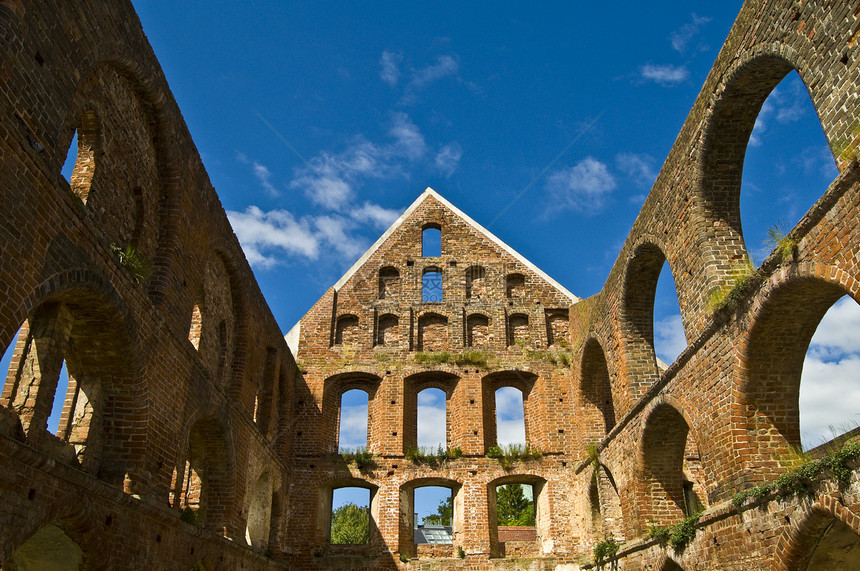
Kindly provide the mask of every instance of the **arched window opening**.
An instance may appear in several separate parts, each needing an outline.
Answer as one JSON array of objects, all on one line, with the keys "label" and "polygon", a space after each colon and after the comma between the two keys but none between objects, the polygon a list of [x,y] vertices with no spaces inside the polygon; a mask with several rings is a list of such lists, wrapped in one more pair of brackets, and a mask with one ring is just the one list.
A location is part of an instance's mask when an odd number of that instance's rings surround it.
[{"label": "arched window opening", "polygon": [[704,507],[703,471],[697,445],[683,416],[673,407],[667,404],[659,404],[648,417],[642,441],[643,449],[644,472],[648,497],[644,522],[662,526],[669,525],[700,512]]},{"label": "arched window opening", "polygon": [[502,387],[495,391],[495,403],[497,439],[498,446],[502,448],[525,447],[526,441],[524,402],[522,390],[512,387]]},{"label": "arched window opening", "polygon": [[525,278],[523,274],[515,273],[506,276],[506,296],[508,299],[523,298],[525,297]]},{"label": "arched window opening", "polygon": [[[183,520],[198,526],[201,522],[198,518],[198,514],[200,507],[202,485],[202,481],[198,473],[191,464],[191,461],[186,461],[181,475],[176,468],[174,469],[171,488],[175,491],[173,506],[181,512]],[[181,476],[181,480],[176,480]]]},{"label": "arched window opening", "polygon": [[359,341],[359,336],[360,332],[359,325],[359,318],[354,315],[341,315],[337,320],[335,334],[335,345],[357,345]]},{"label": "arched window opening", "polygon": [[489,330],[489,319],[486,315],[478,314],[472,314],[467,317],[467,338],[466,342],[467,346],[476,348],[487,347],[491,346],[491,340]]},{"label": "arched window opening", "polygon": [[479,299],[486,295],[486,273],[484,267],[480,266],[471,266],[465,270],[466,286],[466,298],[470,299],[474,298]]},{"label": "arched window opening", "polygon": [[181,472],[177,469],[179,484],[174,486],[175,494],[174,507],[180,510],[182,519],[190,523],[210,529],[221,529],[226,523],[227,509],[232,496],[231,481],[232,470],[225,431],[218,418],[210,416],[198,419],[190,429],[185,461],[181,466]]},{"label": "arched window opening", "polygon": [[396,268],[388,266],[389,267],[384,267],[379,270],[379,278],[378,289],[379,299],[397,299],[399,293],[400,281],[399,271]]},{"label": "arched window opening", "polygon": [[545,311],[547,331],[547,342],[548,346],[569,347],[569,310],[565,309],[548,309]]},{"label": "arched window opening", "polygon": [[276,382],[277,352],[274,348],[266,347],[266,357],[263,370],[262,375],[257,384],[257,390],[253,418],[261,434],[267,437],[272,428],[273,406],[276,400]]},{"label": "arched window opening", "polygon": [[448,322],[447,318],[441,315],[433,313],[428,313],[419,317],[418,322],[418,340],[417,347],[419,351],[445,351],[448,347]]},{"label": "arched window opening", "polygon": [[15,551],[9,561],[3,563],[3,569],[31,570],[29,569],[84,569],[84,553],[80,546],[66,534],[64,530],[57,525],[49,524],[40,529]]},{"label": "arched window opening", "polygon": [[582,390],[585,407],[586,433],[585,438],[591,442],[598,442],[614,428],[616,420],[612,396],[611,382],[604,353],[598,342],[592,339],[587,342],[583,351],[582,380]]},{"label": "arched window opening", "polygon": [[332,490],[330,532],[330,545],[347,545],[368,544],[370,535],[370,513],[371,493],[370,489],[355,487],[343,487]]},{"label": "arched window opening", "polygon": [[801,443],[804,450],[808,450],[846,434],[853,435],[860,432],[860,407],[860,387],[857,382],[860,372],[860,306],[847,294],[829,308],[818,325],[807,350],[801,375],[799,399]]},{"label": "arched window opening", "polygon": [[[757,116],[743,159],[740,205],[743,238],[754,265],[760,264],[777,247],[779,242],[826,190],[838,173],[837,165],[806,87],[796,71],[791,71],[768,95]],[[784,254],[791,257],[791,245],[784,241],[788,246]]]},{"label": "arched window opening", "polygon": [[415,488],[413,493],[414,519],[413,540],[416,545],[424,544],[439,545],[453,544],[454,534],[453,528],[454,516],[454,493],[451,488],[439,486],[424,486]]},{"label": "arched window opening", "polygon": [[422,257],[441,257],[441,227],[437,224],[427,224],[422,231]]},{"label": "arched window opening", "polygon": [[202,314],[200,305],[199,303],[194,305],[192,312],[191,320],[188,337],[195,349],[199,351],[200,347],[200,341],[203,328],[202,327]]},{"label": "arched window opening", "polygon": [[422,277],[422,302],[429,303],[441,303],[443,300],[443,282],[441,269],[436,267],[425,268]]},{"label": "arched window opening", "polygon": [[62,176],[69,182],[72,192],[85,203],[88,199],[95,170],[100,143],[100,129],[95,112],[89,111],[81,115],[61,170]]},{"label": "arched window opening", "polygon": [[226,361],[228,347],[227,332],[227,327],[226,320],[219,321],[218,332],[219,346],[218,353],[218,364],[217,368],[218,372],[218,378],[221,379],[224,372]]},{"label": "arched window opening", "polygon": [[597,473],[596,469],[590,481],[588,495],[591,533],[594,538],[604,538],[603,519],[601,512]]},{"label": "arched window opening", "polygon": [[386,314],[379,317],[377,333],[377,339],[376,344],[380,346],[399,347],[402,341],[398,329],[399,320],[397,316],[392,314]]},{"label": "arched window opening", "polygon": [[509,316],[508,321],[508,345],[512,347],[516,346],[525,347],[529,345],[530,339],[530,333],[528,316],[525,314],[514,314]]},{"label": "arched window opening", "polygon": [[420,450],[432,453],[447,449],[446,395],[444,391],[434,388],[427,388],[418,393],[417,402],[417,442]]},{"label": "arched window opening", "polygon": [[251,493],[248,511],[248,518],[246,528],[246,541],[251,547],[262,550],[268,546],[270,530],[272,506],[272,483],[269,473],[267,472],[259,477]]},{"label": "arched window opening", "polygon": [[356,452],[362,452],[367,450],[367,445],[369,417],[368,412],[369,408],[369,396],[366,391],[359,389],[352,389],[343,393],[341,397],[338,437],[338,449],[340,454],[350,454]]},{"label": "arched window opening", "polygon": [[653,313],[653,326],[654,348],[658,361],[659,370],[663,371],[686,349],[687,345],[675,283],[668,262],[664,261],[656,286]]}]

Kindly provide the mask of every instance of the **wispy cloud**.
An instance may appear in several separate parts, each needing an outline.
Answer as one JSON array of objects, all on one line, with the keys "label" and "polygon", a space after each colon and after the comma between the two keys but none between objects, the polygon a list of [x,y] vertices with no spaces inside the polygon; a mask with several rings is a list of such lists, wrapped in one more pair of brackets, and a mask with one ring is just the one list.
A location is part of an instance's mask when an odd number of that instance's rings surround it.
[{"label": "wispy cloud", "polygon": [[500,445],[517,444],[525,444],[525,432],[524,415],[522,394],[518,389],[511,387],[505,387],[496,391],[495,398],[497,421],[497,440]]},{"label": "wispy cloud", "polygon": [[655,64],[647,64],[640,67],[640,77],[647,81],[651,81],[666,86],[675,86],[687,80],[689,76],[689,70],[684,66],[677,66],[670,64],[659,65]]},{"label": "wispy cloud", "polygon": [[416,161],[427,153],[427,145],[419,129],[405,113],[397,112],[392,114],[388,135],[392,140],[386,144],[376,144],[359,135],[342,151],[334,154],[324,151],[309,160],[307,165],[295,169],[295,177],[290,184],[291,188],[302,190],[311,201],[320,206],[341,212],[354,201],[356,188],[368,179],[386,179],[404,175],[403,162]]},{"label": "wispy cloud", "polygon": [[655,321],[654,326],[654,340],[655,350],[659,358],[667,364],[673,363],[680,354],[687,346],[681,315],[677,314],[668,316],[660,320]]},{"label": "wispy cloud", "polygon": [[450,55],[437,56],[436,62],[428,66],[415,70],[407,87],[413,89],[421,89],[445,77],[456,75],[459,69],[459,65],[456,59]]},{"label": "wispy cloud", "polygon": [[298,220],[287,210],[274,210],[266,213],[256,206],[250,206],[243,212],[227,211],[228,218],[241,244],[250,264],[263,267],[271,267],[278,262],[279,254],[295,255],[315,260],[319,254],[320,239],[314,234],[312,224],[306,220]]},{"label": "wispy cloud", "polygon": [[418,415],[417,420],[418,446],[424,448],[435,448],[441,444],[445,448],[447,439],[446,430],[446,417],[444,393],[437,389],[421,391],[418,396]]},{"label": "wispy cloud", "polygon": [[699,17],[692,13],[692,21],[684,25],[678,30],[673,33],[670,38],[673,49],[683,54],[692,40],[699,34],[701,27],[711,21],[711,18],[705,17]]},{"label": "wispy cloud", "polygon": [[602,208],[611,191],[616,187],[616,181],[604,163],[592,157],[585,157],[574,166],[557,171],[548,176],[546,186],[554,207],[588,213],[594,213]]},{"label": "wispy cloud", "polygon": [[462,148],[458,143],[454,142],[442,147],[436,155],[435,160],[435,166],[445,177],[450,177],[456,170],[462,155]]},{"label": "wispy cloud", "polygon": [[789,81],[775,88],[765,101],[756,119],[753,131],[750,137],[749,144],[753,146],[760,146],[763,142],[763,137],[772,121],[782,124],[787,124],[799,121],[806,113],[807,106],[811,105],[808,94],[801,80],[793,76]]},{"label": "wispy cloud", "polygon": [[616,156],[616,168],[632,180],[638,186],[646,188],[650,188],[656,180],[657,174],[655,167],[655,159],[648,154],[620,153]]},{"label": "wispy cloud", "polygon": [[354,449],[367,446],[367,431],[368,407],[365,402],[364,404],[347,405],[341,406],[340,417],[339,438],[338,443],[340,449]]},{"label": "wispy cloud", "polygon": [[402,212],[394,209],[387,209],[379,205],[368,202],[365,202],[363,205],[353,210],[353,218],[359,219],[380,230],[385,230],[395,222]]},{"label": "wispy cloud", "polygon": [[860,369],[860,305],[847,296],[832,306],[819,324],[811,343],[803,367],[800,389],[800,418],[802,439],[805,449],[820,444],[847,430],[860,426],[860,417],[855,404],[860,401],[860,385],[857,380]]},{"label": "wispy cloud", "polygon": [[239,152],[237,155],[237,160],[242,163],[251,165],[252,171],[255,177],[258,181],[260,185],[270,197],[276,197],[280,195],[280,193],[276,187],[271,183],[272,173],[269,168],[255,160],[251,160],[243,153]]},{"label": "wispy cloud", "polygon": [[392,87],[396,86],[400,78],[400,65],[403,58],[403,54],[387,51],[383,51],[380,61],[380,78],[387,84]]}]

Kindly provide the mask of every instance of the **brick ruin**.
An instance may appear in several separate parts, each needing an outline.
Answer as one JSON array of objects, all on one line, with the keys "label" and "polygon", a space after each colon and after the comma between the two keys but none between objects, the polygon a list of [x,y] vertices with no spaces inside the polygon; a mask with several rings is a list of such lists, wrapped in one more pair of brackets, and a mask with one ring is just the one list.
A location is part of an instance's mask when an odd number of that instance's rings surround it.
[{"label": "brick ruin", "polygon": [[[100,569],[593,568],[592,548],[610,537],[621,543],[615,561],[621,569],[846,569],[860,566],[860,473],[856,459],[817,474],[805,493],[783,498],[760,487],[793,468],[791,448],[799,444],[798,390],[805,347],[826,310],[845,293],[859,301],[860,127],[860,6],[834,0],[749,0],[743,7],[600,293],[584,300],[576,298],[433,191],[427,190],[350,272],[317,302],[286,340],[265,302],[132,7],[126,0],[0,0],[0,194],[0,343],[14,352],[0,398],[0,556],[3,569],[68,568]],[[738,264],[748,258],[740,222],[740,188],[745,149],[761,105],[779,81],[794,69],[804,81],[839,169],[837,178],[789,234],[790,252],[774,252],[742,287],[735,287]],[[661,367],[653,351],[653,305],[657,278],[665,261],[674,275],[688,347],[673,364]],[[512,386],[523,395],[527,442],[543,456],[506,465],[487,454],[496,443],[495,390]],[[417,397],[426,387],[444,391],[447,445],[463,455],[437,462],[415,462],[406,455],[417,442]],[[414,544],[413,497],[417,487],[446,486],[453,494],[453,544]],[[346,485],[369,489],[371,525],[366,545],[332,545],[329,536],[332,493]],[[367,392],[370,463],[360,466],[337,455],[341,395],[352,388]],[[535,528],[500,532],[495,505],[496,484],[531,485],[536,509]],[[684,544],[662,541],[649,528],[675,526],[700,507],[704,510]],[[62,368],[71,380],[56,435],[46,425]],[[420,244],[428,227],[441,234],[441,255],[425,256]],[[76,132],[78,156],[70,182],[59,173]],[[708,291],[732,291],[728,302],[713,306]],[[742,502],[735,495],[747,489],[761,492]],[[426,276],[438,281],[427,296]]]}]

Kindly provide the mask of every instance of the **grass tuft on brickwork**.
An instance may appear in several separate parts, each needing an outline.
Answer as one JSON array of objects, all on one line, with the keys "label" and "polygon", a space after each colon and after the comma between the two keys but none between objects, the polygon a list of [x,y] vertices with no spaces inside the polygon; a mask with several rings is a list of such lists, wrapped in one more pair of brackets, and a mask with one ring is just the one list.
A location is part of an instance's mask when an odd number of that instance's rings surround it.
[{"label": "grass tuft on brickwork", "polygon": [[708,293],[708,302],[711,308],[714,312],[722,310],[723,308],[737,305],[758,276],[757,272],[749,260],[746,260],[736,265],[734,269],[731,271],[728,284],[721,287],[712,288]]},{"label": "grass tuft on brickwork", "polygon": [[451,362],[451,354],[448,352],[422,352],[424,351],[415,353],[414,358],[415,362],[419,363],[434,364],[442,364]]},{"label": "grass tuft on brickwork", "polygon": [[489,354],[479,351],[468,351],[461,353],[452,354],[451,352],[419,352],[414,355],[415,362],[425,364],[443,364],[452,363],[458,366],[463,366],[468,365],[482,368],[486,367],[489,361]]},{"label": "grass tuft on brickwork", "polygon": [[424,464],[432,466],[438,466],[445,462],[461,458],[464,452],[458,447],[444,449],[441,444],[436,449],[428,448],[421,448],[413,446],[406,450],[405,458],[414,464],[419,465]]},{"label": "grass tuft on brickwork", "polygon": [[768,236],[766,243],[772,247],[779,255],[783,262],[789,261],[795,258],[797,251],[798,240],[789,236],[784,222],[780,221],[769,228],[767,232]]},{"label": "grass tuft on brickwork", "polygon": [[354,463],[359,470],[361,470],[375,466],[374,455],[363,447],[351,448],[344,447],[339,451],[339,455],[346,463]]},{"label": "grass tuft on brickwork", "polygon": [[598,570],[602,570],[607,562],[613,558],[617,553],[622,543],[617,542],[614,538],[610,537],[595,544],[593,551],[594,564]]},{"label": "grass tuft on brickwork", "polygon": [[807,459],[794,469],[782,475],[774,482],[767,483],[735,493],[731,500],[736,507],[741,508],[750,498],[756,502],[775,497],[780,499],[798,496],[807,496],[814,493],[820,481],[828,472],[837,482],[841,488],[848,487],[853,471],[849,464],[860,457],[860,442],[850,442],[820,459]]},{"label": "grass tuft on brickwork", "polygon": [[517,461],[528,461],[537,460],[543,457],[542,451],[532,448],[527,445],[513,444],[509,444],[502,447],[497,445],[490,447],[487,451],[487,457],[498,460],[503,469],[507,470],[513,466]]},{"label": "grass tuft on brickwork", "polygon": [[670,545],[677,553],[681,553],[692,541],[695,537],[696,531],[695,527],[701,516],[701,512],[688,517],[675,525],[666,527],[658,526],[649,526],[649,537],[655,540],[662,546]]}]

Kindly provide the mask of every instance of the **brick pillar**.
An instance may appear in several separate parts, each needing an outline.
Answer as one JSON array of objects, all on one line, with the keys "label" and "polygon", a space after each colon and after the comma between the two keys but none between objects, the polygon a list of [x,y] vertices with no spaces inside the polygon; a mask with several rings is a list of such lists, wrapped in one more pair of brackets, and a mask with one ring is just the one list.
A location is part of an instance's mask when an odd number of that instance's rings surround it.
[{"label": "brick pillar", "polygon": [[18,414],[25,432],[29,435],[31,426],[38,432],[44,432],[47,428],[47,420],[51,413],[53,402],[69,339],[73,318],[68,309],[63,305],[58,304],[43,308],[34,318],[31,324],[29,344],[19,362],[18,381],[11,397],[13,410]]}]

